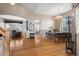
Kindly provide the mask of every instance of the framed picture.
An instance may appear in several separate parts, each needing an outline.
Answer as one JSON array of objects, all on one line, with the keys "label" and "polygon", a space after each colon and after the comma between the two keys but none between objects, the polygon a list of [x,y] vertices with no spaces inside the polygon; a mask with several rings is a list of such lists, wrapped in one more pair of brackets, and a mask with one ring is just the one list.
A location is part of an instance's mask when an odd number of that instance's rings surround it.
[{"label": "framed picture", "polygon": [[34,31],[35,30],[35,26],[31,21],[29,24],[29,31]]},{"label": "framed picture", "polygon": [[28,21],[26,21],[26,29],[28,32]]}]

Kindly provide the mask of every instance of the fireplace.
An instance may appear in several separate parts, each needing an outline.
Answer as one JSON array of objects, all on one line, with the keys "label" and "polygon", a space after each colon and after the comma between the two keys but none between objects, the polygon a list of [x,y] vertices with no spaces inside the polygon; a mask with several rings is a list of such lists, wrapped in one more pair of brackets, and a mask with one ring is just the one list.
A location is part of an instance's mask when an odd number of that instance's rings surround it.
[{"label": "fireplace", "polygon": [[35,38],[35,34],[34,33],[30,33],[30,39],[34,39]]}]

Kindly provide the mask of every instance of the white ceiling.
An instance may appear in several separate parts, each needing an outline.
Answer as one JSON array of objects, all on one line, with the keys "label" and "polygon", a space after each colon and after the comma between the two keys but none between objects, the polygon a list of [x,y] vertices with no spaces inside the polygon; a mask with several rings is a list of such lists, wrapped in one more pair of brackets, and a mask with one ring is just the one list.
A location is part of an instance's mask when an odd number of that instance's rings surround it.
[{"label": "white ceiling", "polygon": [[[47,15],[55,16],[56,15],[59,13],[60,14],[64,13],[70,10],[71,10],[72,6],[72,4],[70,3],[23,3],[22,5],[25,7],[30,9],[36,13]],[[59,11],[57,10],[60,9]]]}]

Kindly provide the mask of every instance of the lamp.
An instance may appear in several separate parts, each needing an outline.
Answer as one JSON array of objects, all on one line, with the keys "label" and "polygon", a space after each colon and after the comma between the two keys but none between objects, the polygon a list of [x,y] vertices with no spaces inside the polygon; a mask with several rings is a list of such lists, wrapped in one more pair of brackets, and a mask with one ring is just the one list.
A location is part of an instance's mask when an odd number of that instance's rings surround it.
[{"label": "lamp", "polygon": [[62,19],[62,16],[58,15],[54,18],[58,20]]},{"label": "lamp", "polygon": [[55,25],[54,32],[59,32],[60,31],[60,27],[61,23],[60,25],[62,17],[59,13],[60,8],[59,10],[58,8],[58,14],[59,15],[55,16]]},{"label": "lamp", "polygon": [[62,17],[59,13],[60,8],[59,10],[58,8],[58,15],[54,18],[58,20],[62,19]]}]

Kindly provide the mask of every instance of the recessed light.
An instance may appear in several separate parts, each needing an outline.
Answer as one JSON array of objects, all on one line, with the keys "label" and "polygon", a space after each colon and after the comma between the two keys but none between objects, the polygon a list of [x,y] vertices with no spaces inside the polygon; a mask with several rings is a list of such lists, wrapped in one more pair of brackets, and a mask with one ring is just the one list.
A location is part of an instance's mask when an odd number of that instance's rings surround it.
[{"label": "recessed light", "polygon": [[39,20],[35,20],[36,23],[37,21],[37,23],[41,21]]}]

